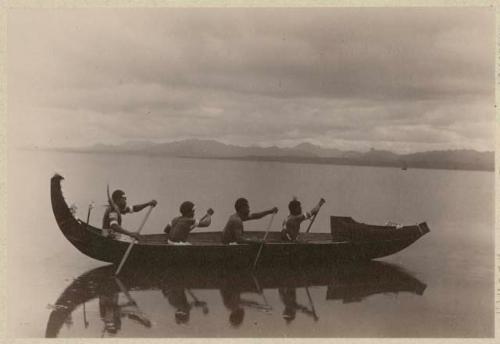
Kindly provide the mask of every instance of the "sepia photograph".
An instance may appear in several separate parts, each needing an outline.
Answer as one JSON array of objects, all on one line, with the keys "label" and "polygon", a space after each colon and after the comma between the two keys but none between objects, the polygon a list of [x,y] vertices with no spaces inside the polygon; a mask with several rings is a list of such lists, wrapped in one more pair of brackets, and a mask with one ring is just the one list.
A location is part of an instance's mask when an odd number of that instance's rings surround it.
[{"label": "sepia photograph", "polygon": [[481,6],[318,6],[252,6],[228,1],[202,6],[196,1],[174,6],[77,6],[10,6],[4,10],[5,149],[4,176],[5,336],[11,338],[332,338],[495,338],[495,159],[497,31],[496,7],[487,3]]}]

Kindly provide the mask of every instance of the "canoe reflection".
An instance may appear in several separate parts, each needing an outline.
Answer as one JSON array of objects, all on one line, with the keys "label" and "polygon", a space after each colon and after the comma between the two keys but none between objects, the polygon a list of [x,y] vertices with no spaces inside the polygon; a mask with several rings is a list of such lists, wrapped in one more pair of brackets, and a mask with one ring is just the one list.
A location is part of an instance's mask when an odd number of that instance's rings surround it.
[{"label": "canoe reflection", "polygon": [[[82,305],[85,329],[88,327],[85,304],[94,299],[98,299],[102,332],[100,336],[115,335],[122,329],[122,319],[127,318],[144,328],[151,328],[153,323],[148,314],[141,309],[132,294],[138,291],[159,290],[171,308],[174,322],[179,325],[189,323],[192,312],[199,312],[205,316],[210,315],[210,303],[215,306],[213,298],[208,302],[199,299],[196,294],[196,290],[218,290],[225,308],[228,312],[228,320],[231,326],[237,328],[244,322],[246,308],[283,318],[287,324],[291,324],[299,311],[315,321],[319,320],[308,287],[327,287],[326,300],[339,300],[346,302],[360,301],[369,296],[380,293],[390,293],[407,292],[422,296],[426,285],[399,267],[391,264],[373,261],[365,263],[321,268],[312,270],[265,268],[253,272],[249,270],[177,269],[158,270],[150,269],[144,271],[133,269],[125,270],[118,278],[114,276],[115,267],[111,265],[98,268],[85,273],[73,281],[64,291],[56,302],[50,315],[46,330],[46,337],[57,337],[63,325],[69,327],[73,326],[72,313]],[[267,294],[276,293],[282,303],[276,311],[267,301],[264,290]],[[297,288],[305,290],[307,298],[299,300],[297,296]]]}]

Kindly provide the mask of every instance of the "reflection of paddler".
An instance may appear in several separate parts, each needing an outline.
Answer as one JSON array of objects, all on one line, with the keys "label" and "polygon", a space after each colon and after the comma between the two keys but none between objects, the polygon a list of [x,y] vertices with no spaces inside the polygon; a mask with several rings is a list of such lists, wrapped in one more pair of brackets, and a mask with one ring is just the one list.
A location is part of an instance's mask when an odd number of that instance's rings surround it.
[{"label": "reflection of paddler", "polygon": [[162,293],[167,299],[170,305],[176,309],[175,316],[175,320],[177,324],[187,323],[189,321],[190,315],[191,306],[187,299],[184,288],[180,287],[174,287],[162,289]]},{"label": "reflection of paddler", "polygon": [[229,323],[234,327],[239,327],[244,320],[245,312],[244,307],[252,308],[261,311],[267,312],[270,310],[270,306],[260,304],[260,303],[252,300],[248,300],[241,297],[242,290],[237,287],[238,284],[230,278],[225,281],[225,282],[221,288],[220,291],[223,303],[228,310],[230,310]]},{"label": "reflection of paddler", "polygon": [[119,294],[114,292],[112,293],[104,293],[99,296],[99,307],[100,315],[104,323],[104,332],[112,334],[116,334],[121,327],[120,307],[118,304]]},{"label": "reflection of paddler", "polygon": [[[208,314],[209,310],[206,302],[200,300],[194,295],[192,291],[181,286],[165,286],[162,289],[162,293],[168,301],[170,305],[176,309],[175,316],[176,323],[179,324],[187,323],[190,318],[190,312],[193,306],[196,307],[201,307],[204,315]],[[194,302],[188,302],[186,292],[193,298]]]},{"label": "reflection of paddler", "polygon": [[235,290],[231,283],[225,283],[220,290],[221,295],[224,305],[230,312],[229,320],[231,325],[235,327],[239,327],[243,321],[245,313],[243,308],[240,305],[241,301],[240,292],[239,290]]},{"label": "reflection of paddler", "polygon": [[283,303],[285,307],[283,313],[283,317],[288,324],[295,319],[297,310],[298,310],[312,317],[317,321],[317,317],[315,312],[304,306],[297,303],[296,288],[284,287],[283,288],[279,288],[279,292],[280,298]]}]

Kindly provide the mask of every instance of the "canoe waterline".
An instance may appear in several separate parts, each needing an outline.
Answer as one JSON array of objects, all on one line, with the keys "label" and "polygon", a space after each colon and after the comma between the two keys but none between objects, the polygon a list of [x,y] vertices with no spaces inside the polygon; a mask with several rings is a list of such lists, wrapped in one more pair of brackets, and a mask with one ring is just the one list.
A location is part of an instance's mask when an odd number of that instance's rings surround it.
[{"label": "canoe waterline", "polygon": [[[336,226],[331,233],[308,233],[303,236],[305,243],[292,243],[280,242],[280,232],[270,232],[259,259],[259,265],[284,265],[325,264],[348,261],[364,261],[387,256],[398,252],[407,247],[429,231],[425,223],[418,225],[404,227],[392,232],[387,227],[363,225],[370,227],[365,232],[374,234],[365,238],[354,228],[350,237],[346,237],[345,229],[339,228],[338,217],[332,217],[332,225]],[[189,241],[194,245],[188,246],[167,245],[165,234],[156,234],[144,235],[144,240],[134,245],[125,265],[197,266],[218,265],[248,267],[252,265],[260,245],[250,244],[226,245],[221,242],[221,231],[218,232],[195,232],[190,234]],[[64,178],[56,173],[51,179],[51,202],[56,221],[64,236],[81,252],[90,257],[101,261],[118,264],[129,246],[128,242],[103,237],[101,229],[86,224],[73,216],[62,194],[61,182]],[[252,231],[245,234],[262,239],[265,231]],[[356,222],[351,219],[346,226],[355,226]]]}]

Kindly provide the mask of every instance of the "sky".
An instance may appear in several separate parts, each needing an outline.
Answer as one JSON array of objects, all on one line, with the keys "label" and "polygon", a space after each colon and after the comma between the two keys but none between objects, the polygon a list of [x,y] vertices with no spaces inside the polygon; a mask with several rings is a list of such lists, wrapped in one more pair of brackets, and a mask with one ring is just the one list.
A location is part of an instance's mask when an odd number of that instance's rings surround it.
[{"label": "sky", "polygon": [[166,142],[190,138],[211,139],[230,144],[289,147],[304,142],[345,150],[385,149],[401,153],[430,150],[459,149],[494,150],[494,81],[495,45],[494,8],[214,8],[94,9],[17,9],[9,11],[7,26],[8,145],[14,147],[81,147],[98,143],[119,144],[131,141]]}]

